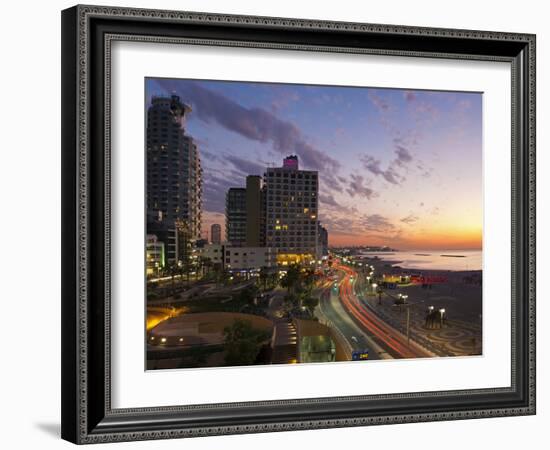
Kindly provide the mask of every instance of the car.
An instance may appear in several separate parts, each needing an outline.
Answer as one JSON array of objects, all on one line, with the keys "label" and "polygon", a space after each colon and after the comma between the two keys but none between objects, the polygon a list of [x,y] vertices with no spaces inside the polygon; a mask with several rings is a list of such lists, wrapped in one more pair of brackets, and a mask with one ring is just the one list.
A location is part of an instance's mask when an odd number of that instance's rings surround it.
[{"label": "car", "polygon": [[354,351],[352,353],[352,361],[356,361],[367,360],[369,356],[369,349],[362,349],[364,350]]}]

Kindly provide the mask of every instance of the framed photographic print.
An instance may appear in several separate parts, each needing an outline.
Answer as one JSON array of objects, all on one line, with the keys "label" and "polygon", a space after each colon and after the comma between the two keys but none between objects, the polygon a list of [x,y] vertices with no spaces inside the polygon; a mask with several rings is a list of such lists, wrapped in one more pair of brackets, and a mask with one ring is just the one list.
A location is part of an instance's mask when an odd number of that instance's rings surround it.
[{"label": "framed photographic print", "polygon": [[535,35],[88,6],[76,6],[62,12],[62,184],[63,188],[62,349],[62,437],[76,443],[87,443],[535,414]]}]

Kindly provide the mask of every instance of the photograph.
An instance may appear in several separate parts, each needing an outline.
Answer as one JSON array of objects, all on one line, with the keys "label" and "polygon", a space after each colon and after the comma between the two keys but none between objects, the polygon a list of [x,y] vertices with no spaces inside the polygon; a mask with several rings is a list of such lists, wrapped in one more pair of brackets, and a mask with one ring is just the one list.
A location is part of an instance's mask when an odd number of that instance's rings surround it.
[{"label": "photograph", "polygon": [[422,358],[475,357],[483,356],[483,122],[483,93],[394,87],[348,86],[148,77],[144,81],[145,165],[145,197],[144,276],[146,281],[144,358],[146,370],[347,362],[352,364]]}]

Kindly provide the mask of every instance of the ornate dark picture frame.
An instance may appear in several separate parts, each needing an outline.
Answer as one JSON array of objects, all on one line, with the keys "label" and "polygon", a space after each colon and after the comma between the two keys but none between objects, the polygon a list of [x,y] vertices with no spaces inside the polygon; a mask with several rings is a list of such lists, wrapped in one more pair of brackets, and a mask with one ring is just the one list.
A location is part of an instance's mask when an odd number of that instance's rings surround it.
[{"label": "ornate dark picture frame", "polygon": [[[62,438],[80,444],[89,443],[352,426],[535,414],[535,35],[523,34],[241,16],[89,6],[76,6],[62,12],[62,398]],[[112,42],[117,40],[288,49],[323,52],[341,52],[510,62],[512,70],[512,174],[512,262],[512,360],[511,386],[502,388],[306,399],[224,404],[120,409],[111,408],[110,294],[110,51]]]}]

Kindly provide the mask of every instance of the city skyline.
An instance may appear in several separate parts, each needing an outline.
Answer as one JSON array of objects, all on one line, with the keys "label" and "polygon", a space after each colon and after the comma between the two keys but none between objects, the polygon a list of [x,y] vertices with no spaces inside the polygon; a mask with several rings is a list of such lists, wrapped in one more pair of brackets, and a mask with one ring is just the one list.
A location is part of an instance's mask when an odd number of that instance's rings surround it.
[{"label": "city skyline", "polygon": [[185,130],[197,143],[204,175],[202,233],[207,236],[213,223],[224,224],[225,194],[229,188],[243,186],[247,175],[263,175],[269,167],[278,167],[282,158],[291,154],[298,155],[302,168],[319,171],[319,221],[328,230],[329,246],[358,245],[385,245],[405,249],[481,249],[482,219],[481,173],[482,161],[481,93],[469,93],[236,82],[146,79],[146,109],[150,106],[152,96],[176,94],[193,109],[186,117]]},{"label": "city skyline", "polygon": [[[159,80],[165,92],[148,85],[146,136],[147,235],[145,252],[147,285],[147,369],[156,369],[310,363],[474,355],[482,354],[480,317],[482,301],[481,251],[455,247],[471,247],[481,226],[480,151],[471,141],[480,138],[480,123],[474,126],[471,111],[475,102],[447,93],[213,82]],[[406,246],[447,248],[452,251],[390,251],[390,247],[404,250]],[[420,298],[426,307],[407,309],[406,321],[401,309],[417,304]],[[367,245],[373,250],[386,245],[381,256],[365,252]],[[430,152],[427,135],[435,142],[438,152]],[[465,147],[455,148],[454,136]]]}]

